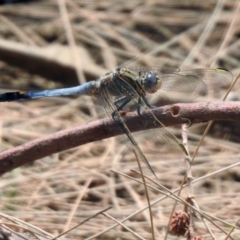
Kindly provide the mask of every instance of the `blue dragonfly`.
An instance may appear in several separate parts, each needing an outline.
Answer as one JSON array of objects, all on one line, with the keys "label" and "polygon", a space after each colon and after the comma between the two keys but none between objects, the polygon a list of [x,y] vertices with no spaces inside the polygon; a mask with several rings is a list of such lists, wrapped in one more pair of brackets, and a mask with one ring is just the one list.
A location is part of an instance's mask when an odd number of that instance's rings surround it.
[{"label": "blue dragonfly", "polygon": [[139,158],[143,161],[155,177],[157,177],[151,165],[139,146],[138,142],[129,129],[124,119],[122,111],[127,111],[134,106],[140,116],[146,118],[143,113],[147,112],[147,119],[143,120],[153,121],[157,128],[153,130],[148,130],[153,138],[158,140],[162,143],[160,147],[166,152],[173,154],[179,159],[184,157],[187,153],[181,142],[171,133],[163,125],[150,110],[155,106],[151,105],[148,99],[153,95],[157,96],[179,93],[183,94],[188,98],[194,98],[202,94],[206,94],[209,89],[214,89],[228,84],[232,81],[233,77],[229,71],[222,69],[196,69],[180,71],[180,70],[170,73],[162,74],[152,70],[148,71],[138,71],[125,68],[117,68],[115,71],[108,73],[97,79],[75,87],[48,90],[9,92],[0,94],[0,102],[16,101],[57,96],[76,95],[89,95],[96,96],[99,100],[99,104],[103,106],[109,116],[116,122],[116,126],[120,127],[125,135],[126,134]]}]

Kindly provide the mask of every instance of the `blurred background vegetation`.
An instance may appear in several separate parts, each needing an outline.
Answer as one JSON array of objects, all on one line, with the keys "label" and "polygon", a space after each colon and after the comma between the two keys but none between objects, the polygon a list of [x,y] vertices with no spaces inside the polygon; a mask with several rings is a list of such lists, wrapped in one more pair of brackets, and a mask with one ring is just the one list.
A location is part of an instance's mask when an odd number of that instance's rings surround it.
[{"label": "blurred background vegetation", "polygon": [[[47,89],[77,85],[96,78],[119,67],[134,67],[153,68],[164,72],[178,69],[207,68],[224,68],[231,71],[235,77],[240,71],[240,13],[238,0],[219,1],[167,0],[158,1],[124,0],[109,1],[61,0],[52,1],[38,0],[25,3],[13,3],[1,1],[0,14],[0,93],[13,90]],[[56,235],[83,221],[108,206],[112,206],[108,213],[120,222],[124,217],[132,216],[124,224],[145,239],[152,239],[148,210],[141,211],[147,204],[143,185],[109,170],[113,169],[137,177],[129,170],[137,168],[135,157],[115,138],[92,143],[47,157],[3,175],[0,182],[1,196],[1,212],[25,221],[50,233]],[[194,179],[219,170],[219,172],[203,179],[194,185],[195,198],[200,208],[209,214],[236,225],[239,217],[239,166],[228,167],[239,161],[239,123],[219,122],[214,124],[200,149],[193,166]],[[90,97],[73,97],[53,98],[22,102],[0,103],[0,121],[1,151],[3,151],[57,131],[89,122],[98,118],[94,99]],[[110,229],[114,222],[100,214],[65,236],[74,239],[137,239],[134,235],[121,226]],[[172,190],[180,186],[185,171],[177,166],[178,158],[170,165],[165,155],[158,156],[158,147],[153,144],[149,158],[162,184]],[[164,239],[174,201],[168,197],[152,206],[156,239]],[[200,124],[189,127],[188,132],[190,153],[194,151],[206,125]],[[212,239],[203,222],[196,219],[196,232],[206,239]],[[20,223],[11,224],[6,218],[2,217],[2,225],[18,232],[27,232]],[[206,101],[220,100],[226,89],[209,92]],[[210,223],[215,239],[224,239],[227,235]],[[230,94],[229,100],[239,101],[239,82]],[[151,201],[156,201],[164,196],[157,191],[150,189],[149,194]],[[227,232],[231,231],[228,225],[216,221]],[[239,239],[239,230],[235,230],[231,239]],[[181,133],[179,125],[173,131],[179,138]],[[174,236],[168,234],[167,239],[187,239]],[[186,189],[181,194],[182,199],[186,199]],[[183,209],[182,205],[178,204],[177,209]]]}]

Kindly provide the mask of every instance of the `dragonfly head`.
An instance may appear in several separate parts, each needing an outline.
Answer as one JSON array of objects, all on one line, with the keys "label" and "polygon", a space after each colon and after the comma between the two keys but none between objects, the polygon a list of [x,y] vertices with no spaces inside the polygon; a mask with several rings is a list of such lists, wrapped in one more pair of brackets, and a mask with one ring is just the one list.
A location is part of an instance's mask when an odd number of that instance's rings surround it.
[{"label": "dragonfly head", "polygon": [[160,90],[160,88],[162,84],[162,80],[161,82],[156,72],[154,71],[150,71],[148,72],[147,72],[142,76],[141,83],[145,91],[149,93],[155,93],[159,88]]}]

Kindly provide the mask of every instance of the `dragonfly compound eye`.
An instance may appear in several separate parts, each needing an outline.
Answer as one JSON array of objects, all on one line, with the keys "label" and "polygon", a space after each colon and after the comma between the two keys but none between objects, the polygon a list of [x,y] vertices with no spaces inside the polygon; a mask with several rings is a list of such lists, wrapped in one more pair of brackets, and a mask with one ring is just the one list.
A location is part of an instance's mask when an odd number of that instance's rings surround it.
[{"label": "dragonfly compound eye", "polygon": [[161,86],[161,82],[156,72],[152,71],[147,72],[143,77],[142,80],[142,84],[146,92],[151,93],[153,93],[157,91]]}]

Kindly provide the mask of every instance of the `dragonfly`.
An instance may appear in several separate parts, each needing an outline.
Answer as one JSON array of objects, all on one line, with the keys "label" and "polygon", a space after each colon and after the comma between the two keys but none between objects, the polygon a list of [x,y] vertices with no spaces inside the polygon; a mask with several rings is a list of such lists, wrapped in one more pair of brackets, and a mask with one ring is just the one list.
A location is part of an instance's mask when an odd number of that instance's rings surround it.
[{"label": "dragonfly", "polygon": [[[78,86],[66,88],[46,90],[28,91],[9,92],[0,94],[0,102],[16,101],[57,96],[78,95],[87,95],[96,96],[99,100],[99,104],[103,106],[109,117],[110,115],[116,124],[129,139],[138,157],[143,161],[154,176],[157,177],[151,165],[145,155],[140,148],[138,142],[135,138],[124,120],[124,112],[128,111],[130,107],[134,106],[139,116],[145,120],[154,122],[156,129],[148,130],[153,138],[158,140],[162,143],[160,147],[163,147],[168,154],[173,154],[178,158],[186,156],[188,154],[182,143],[168,130],[164,126],[150,110],[154,108],[149,101],[149,97],[180,93],[193,99],[198,96],[207,93],[209,89],[214,89],[229,84],[233,78],[232,73],[222,68],[212,69],[203,69],[179,70],[169,73],[160,73],[154,70],[144,71],[134,69],[130,69],[121,67],[100,77],[99,79],[90,81]],[[148,113],[146,118],[144,113]]]}]

